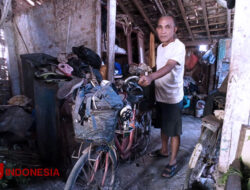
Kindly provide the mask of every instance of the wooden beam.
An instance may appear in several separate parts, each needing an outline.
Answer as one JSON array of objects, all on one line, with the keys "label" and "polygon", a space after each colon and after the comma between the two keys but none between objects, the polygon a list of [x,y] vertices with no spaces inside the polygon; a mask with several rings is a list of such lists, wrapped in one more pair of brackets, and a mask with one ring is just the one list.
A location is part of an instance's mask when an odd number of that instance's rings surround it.
[{"label": "wooden beam", "polygon": [[162,3],[161,0],[154,0],[157,6],[157,7],[159,10],[162,16],[166,15],[166,12]]},{"label": "wooden beam", "polygon": [[202,9],[203,13],[204,21],[206,29],[207,35],[209,40],[211,41],[211,39],[208,23],[207,11],[206,7],[205,0],[201,0]]},{"label": "wooden beam", "polygon": [[134,18],[133,17],[123,3],[122,0],[117,0],[118,4],[118,5],[125,14],[128,15],[129,19],[133,22],[134,22]]},{"label": "wooden beam", "polygon": [[137,32],[137,37],[138,47],[139,63],[145,63],[145,55],[144,40],[144,34],[141,32]]},{"label": "wooden beam", "polygon": [[140,13],[142,15],[145,20],[145,21],[148,25],[153,33],[157,36],[157,35],[156,31],[147,15],[145,13],[139,2],[139,0],[132,0],[135,5]]},{"label": "wooden beam", "polygon": [[209,45],[212,43],[210,41],[206,40],[197,40],[195,41],[185,41],[187,42],[183,41],[183,43],[184,43],[186,47],[196,46],[203,45]]},{"label": "wooden beam", "polygon": [[[227,30],[227,28],[218,28],[216,29],[210,29],[210,32],[214,32],[219,31]],[[195,33],[193,34],[203,33],[207,32],[207,30],[196,30],[191,32]],[[211,38],[211,35],[210,36]]]},{"label": "wooden beam", "polygon": [[96,24],[95,28],[96,38],[96,52],[101,58],[101,32],[102,34],[101,27],[101,5],[100,1],[96,1]]},{"label": "wooden beam", "polygon": [[184,8],[181,0],[177,0],[178,5],[180,10],[186,26],[189,34],[192,40],[193,42],[194,40],[194,38],[188,22],[187,20],[187,16],[186,16]]},{"label": "wooden beam", "polygon": [[131,32],[128,32],[126,36],[127,44],[127,51],[128,63],[129,65],[133,63],[132,52],[132,45]]},{"label": "wooden beam", "polygon": [[[211,26],[216,25],[226,24],[228,22],[225,21],[223,22],[211,23],[207,25]],[[193,25],[195,26],[190,26],[190,28],[204,27],[204,25]],[[232,22],[232,21],[231,20],[231,22]]]},{"label": "wooden beam", "polygon": [[230,39],[231,36],[231,11],[229,8],[227,11],[227,34]]},{"label": "wooden beam", "polygon": [[235,13],[233,35],[232,41],[230,65],[227,92],[226,99],[225,114],[222,131],[221,140],[219,159],[219,171],[224,172],[228,170],[229,166],[235,158],[237,150],[241,128],[242,124],[245,124],[249,122],[249,112],[250,108],[249,99],[250,89],[250,85],[246,85],[250,83],[249,71],[250,69],[249,59],[250,61],[250,54],[245,52],[250,49],[250,45],[249,41],[250,37],[250,28],[248,24],[250,16],[250,4],[243,1],[235,1]]},{"label": "wooden beam", "polygon": [[152,32],[151,34],[150,32],[150,42],[149,46],[150,44],[149,51],[149,65],[152,69],[153,68],[156,66],[155,60],[156,62],[155,57],[155,37]]},{"label": "wooden beam", "polygon": [[107,7],[108,12],[107,19],[107,53],[108,71],[108,80],[112,82],[114,81],[114,71],[115,53],[114,47],[115,45],[116,27],[116,0],[108,0]]}]

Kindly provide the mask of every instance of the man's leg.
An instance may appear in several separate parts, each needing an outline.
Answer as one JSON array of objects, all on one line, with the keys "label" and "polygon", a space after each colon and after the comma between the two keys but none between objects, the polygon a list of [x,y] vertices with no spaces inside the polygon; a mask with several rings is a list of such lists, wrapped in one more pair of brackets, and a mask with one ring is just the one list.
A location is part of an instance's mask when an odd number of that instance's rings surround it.
[{"label": "man's leg", "polygon": [[175,137],[171,137],[171,156],[170,160],[169,165],[173,165],[176,164],[176,159],[179,148],[180,142],[180,136],[173,136]]},{"label": "man's leg", "polygon": [[161,153],[164,155],[168,155],[169,154],[168,151],[168,147],[169,137],[167,136],[161,131],[161,138],[162,144]]}]

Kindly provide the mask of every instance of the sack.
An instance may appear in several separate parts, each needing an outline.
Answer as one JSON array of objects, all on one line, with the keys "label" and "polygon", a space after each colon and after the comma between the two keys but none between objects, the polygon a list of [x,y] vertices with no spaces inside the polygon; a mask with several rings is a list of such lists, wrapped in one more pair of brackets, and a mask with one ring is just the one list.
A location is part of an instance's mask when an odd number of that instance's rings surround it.
[{"label": "sack", "polygon": [[72,47],[72,52],[75,54],[83,61],[87,64],[93,67],[94,68],[99,70],[101,66],[101,61],[102,63],[101,59],[98,54],[97,54],[92,50],[88,48],[87,48],[82,45],[83,46],[76,47]]},{"label": "sack", "polygon": [[90,112],[91,116],[86,120],[83,122],[83,126],[79,123],[75,125],[74,124],[75,136],[78,139],[95,141],[93,142],[97,143],[106,143],[111,142],[114,138],[114,136],[115,128],[117,124],[117,115],[118,111],[110,109],[108,110],[93,110]]},{"label": "sack", "polygon": [[85,107],[85,118],[82,123],[75,123],[74,125],[75,137],[79,139],[86,140],[90,140],[96,143],[107,143],[112,141],[114,137],[114,133],[117,122],[117,115],[119,110],[123,107],[123,103],[120,96],[113,90],[111,86],[105,86],[100,88],[95,92],[89,93],[85,95],[83,102]]}]

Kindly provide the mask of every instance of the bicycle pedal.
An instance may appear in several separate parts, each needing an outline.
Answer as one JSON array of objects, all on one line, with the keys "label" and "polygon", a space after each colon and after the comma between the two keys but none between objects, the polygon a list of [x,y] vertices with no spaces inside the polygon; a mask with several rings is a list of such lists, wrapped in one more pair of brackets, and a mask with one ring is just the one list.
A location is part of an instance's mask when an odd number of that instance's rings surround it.
[{"label": "bicycle pedal", "polygon": [[129,129],[127,130],[115,130],[115,133],[120,134],[126,134],[130,133],[135,129],[133,127],[129,127]]},{"label": "bicycle pedal", "polygon": [[87,160],[95,162],[98,160],[96,159],[92,159],[90,158]]}]

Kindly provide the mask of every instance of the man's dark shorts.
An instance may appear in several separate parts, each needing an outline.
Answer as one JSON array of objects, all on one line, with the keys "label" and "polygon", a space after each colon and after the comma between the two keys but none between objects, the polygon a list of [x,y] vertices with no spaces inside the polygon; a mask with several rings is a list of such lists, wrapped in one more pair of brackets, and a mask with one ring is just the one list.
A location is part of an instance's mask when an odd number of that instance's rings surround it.
[{"label": "man's dark shorts", "polygon": [[170,137],[177,136],[182,134],[182,116],[181,112],[183,105],[183,101],[180,102],[176,104],[170,104],[159,102],[156,103],[156,128],[161,128],[162,132],[166,135]]}]

